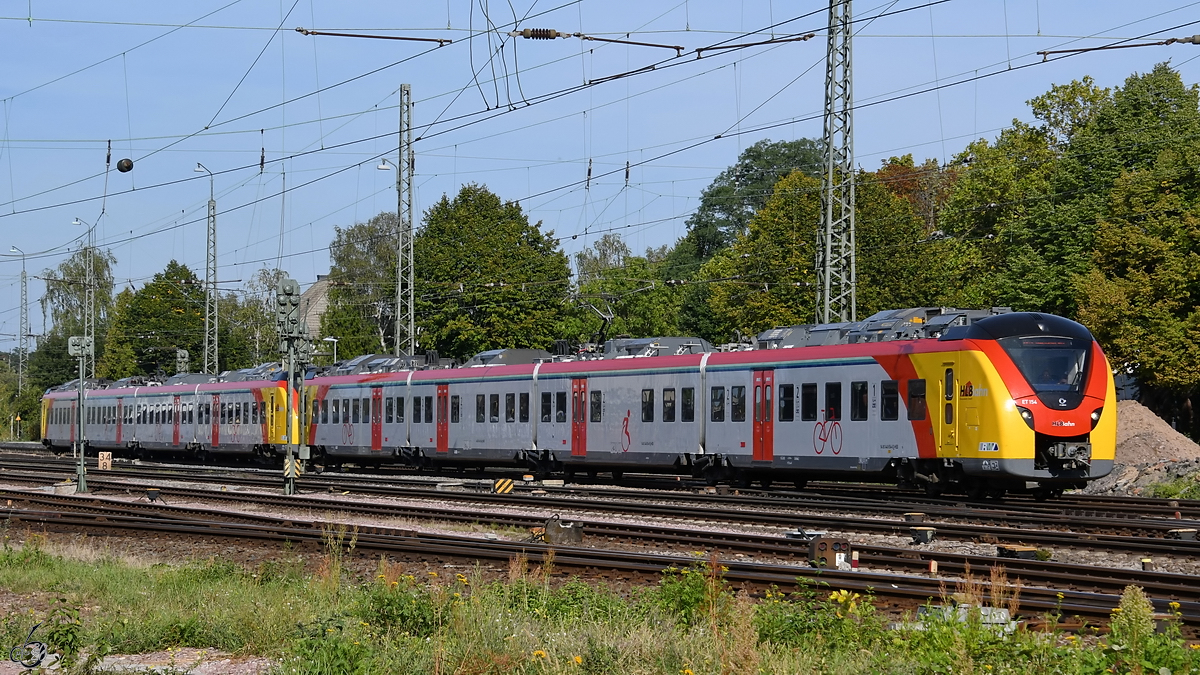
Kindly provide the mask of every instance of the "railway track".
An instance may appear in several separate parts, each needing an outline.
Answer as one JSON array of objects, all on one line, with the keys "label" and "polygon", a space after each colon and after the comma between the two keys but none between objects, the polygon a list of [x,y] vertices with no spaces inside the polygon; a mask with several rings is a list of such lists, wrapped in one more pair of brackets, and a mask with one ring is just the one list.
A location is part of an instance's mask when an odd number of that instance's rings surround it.
[{"label": "railway track", "polygon": [[[1119,594],[1127,585],[1139,584],[1152,596],[1165,602],[1199,598],[1192,576],[1159,572],[1096,568],[1092,566],[952,553],[942,553],[890,547],[855,545],[861,560],[867,567],[910,573],[926,573],[930,561],[937,561],[942,574],[953,577],[1003,564],[1010,576],[1049,587],[1099,593]],[[783,537],[742,533],[711,532],[644,524],[632,525],[573,518],[583,525],[590,541],[603,540],[609,543],[663,544],[689,550],[703,549],[728,555],[737,553],[792,560],[804,565],[808,554],[808,543]],[[500,512],[486,512],[436,507],[406,508],[398,515],[396,507],[366,503],[337,503],[321,498],[235,493],[198,489],[167,488],[163,491],[172,497],[232,504],[248,503],[279,508],[376,517],[396,517],[446,522],[473,523],[528,529],[544,524],[543,518]],[[32,495],[28,492],[0,490],[0,498],[40,505],[86,510],[89,500],[57,495]],[[235,519],[239,516],[228,511],[181,507],[182,511],[202,517],[222,517]],[[128,506],[136,512],[159,513],[159,506],[149,503],[135,503]]]},{"label": "railway track", "polygon": [[[41,495],[20,491],[4,491],[2,496],[12,504],[1,509],[7,525],[73,531],[80,529],[177,536],[221,537],[248,540],[321,544],[326,522],[183,507],[110,501],[91,496]],[[438,562],[450,559],[505,561],[522,554],[535,564],[551,557],[557,570],[653,583],[665,567],[684,565],[686,558],[661,554],[490,540],[473,537],[428,534],[375,526],[358,529],[356,548]],[[893,609],[909,608],[940,597],[946,583],[942,578],[875,572],[848,572],[803,566],[757,563],[727,557],[719,559],[729,583],[758,593],[774,586],[791,590],[802,580],[835,588],[871,593],[890,602]],[[1024,586],[1019,599],[1021,613],[1056,611],[1087,618],[1106,618],[1119,601],[1118,580],[1110,569],[1091,581],[1098,590],[1059,589],[1052,586]],[[1200,627],[1200,599],[1195,597],[1190,578],[1158,574],[1144,582],[1159,611],[1168,611],[1167,602],[1176,601],[1184,625]],[[1046,579],[1060,581],[1067,575],[1085,570],[1051,570]]]},{"label": "railway track", "polygon": [[[758,505],[738,497],[673,493],[651,497],[640,491],[633,497],[610,490],[557,492],[553,495],[516,494],[496,495],[474,492],[448,492],[429,487],[400,487],[319,475],[298,480],[299,489],[317,492],[351,492],[404,498],[526,507],[564,511],[592,510],[629,515],[781,527],[907,536],[913,524],[900,519],[904,507],[873,509],[891,515],[892,519],[830,514],[839,511],[851,512],[867,508],[857,503],[824,503],[821,513],[797,513],[790,502],[767,501]],[[1146,519],[1133,528],[1128,520],[1054,518],[1058,526],[1072,529],[1029,529],[1014,526],[1007,513],[975,513],[966,509],[927,510],[925,526],[936,526],[938,538],[994,544],[1016,544],[1055,548],[1076,547],[1149,555],[1200,556],[1200,541],[1165,539],[1171,528],[1200,527],[1200,523]],[[146,479],[195,480],[266,489],[278,488],[279,478],[260,475],[215,475],[141,468],[113,470],[105,475]],[[15,482],[48,483],[63,478],[68,467],[58,466],[58,473],[46,474],[12,470],[11,465],[0,464],[0,478]],[[106,488],[123,491],[144,489],[144,484],[114,482],[94,475],[88,481],[93,490]],[[1037,517],[1024,513],[1016,523],[1038,524]]]},{"label": "railway track", "polygon": [[[1051,501],[1037,501],[1028,495],[1011,495],[1001,500],[972,501],[962,497],[932,497],[887,485],[819,482],[810,484],[807,490],[721,489],[735,494],[725,496],[705,494],[707,486],[701,482],[680,477],[649,474],[628,474],[619,481],[620,489],[607,485],[597,488],[610,496],[625,494],[644,498],[644,490],[659,490],[715,502],[746,504],[806,504],[824,507],[832,503],[841,508],[859,508],[891,513],[920,511],[952,517],[957,512],[994,514],[1009,523],[1049,522],[1056,515],[1063,521],[1077,519],[1114,521],[1099,524],[1099,528],[1122,527],[1117,521],[1160,520],[1184,520],[1193,524],[1162,523],[1161,530],[1196,526],[1200,521],[1200,500],[1070,494]],[[435,474],[402,469],[384,470],[368,474],[315,473],[308,476],[353,483],[389,483],[405,485],[422,485],[438,478]],[[56,470],[68,465],[73,473],[74,460],[53,457],[45,452],[33,454],[10,455],[0,452],[0,468],[24,466]],[[138,468],[143,471],[165,470],[178,472],[189,477],[230,471],[232,467],[148,464]],[[503,470],[475,473],[447,472],[440,476],[442,480],[485,479],[520,476],[520,472]],[[563,488],[532,486],[550,492],[581,493],[594,489],[588,483],[573,483]],[[134,475],[132,465],[114,469],[113,475]],[[278,469],[252,469],[256,473],[273,475]],[[0,450],[11,448],[13,444],[0,444]],[[88,459],[89,466],[95,468],[95,459]],[[235,467],[241,472],[248,467]],[[517,490],[524,488],[518,481]]]}]

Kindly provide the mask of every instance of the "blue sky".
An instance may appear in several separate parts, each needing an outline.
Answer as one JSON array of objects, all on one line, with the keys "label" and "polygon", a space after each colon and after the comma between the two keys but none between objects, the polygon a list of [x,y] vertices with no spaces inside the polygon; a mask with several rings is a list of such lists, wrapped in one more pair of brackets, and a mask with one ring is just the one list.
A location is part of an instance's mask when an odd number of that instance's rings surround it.
[{"label": "blue sky", "polygon": [[[234,288],[260,268],[279,265],[305,286],[328,269],[332,230],[396,207],[395,171],[377,171],[381,156],[395,159],[398,85],[411,83],[414,103],[417,215],[465,182],[476,182],[521,205],[573,253],[608,231],[621,235],[635,252],[676,241],[703,188],[747,146],[758,140],[820,136],[827,2],[783,0],[631,2],[623,0],[453,0],[413,3],[224,0],[183,3],[3,0],[0,9],[0,251],[21,247],[31,276],[58,264],[87,230],[71,224],[76,217],[95,224],[98,244],[114,252],[118,286],[139,286],[174,258],[203,274],[208,175],[193,172],[198,161],[216,174],[220,276]],[[1100,45],[1151,34],[1147,41],[1200,33],[1196,2],[1021,0],[855,0],[854,15],[864,20],[854,43],[856,159],[867,170],[894,154],[949,159],[973,138],[992,138],[1015,118],[1030,120],[1025,100],[1087,74],[1106,87],[1169,59],[1190,83],[1200,80],[1200,46],[1178,45],[1094,52],[1043,63],[1038,50]],[[0,349],[11,349],[18,324],[20,255],[0,256]],[[685,51],[567,39],[535,41],[508,38],[513,25],[683,46]],[[293,29],[450,39],[451,44],[305,36]],[[815,39],[696,55],[694,48],[808,33]],[[42,333],[41,281],[30,279],[32,332]],[[124,156],[136,160],[130,174],[114,170]],[[654,64],[655,69],[614,80],[608,78]],[[106,148],[111,139],[113,169],[105,175]]]}]

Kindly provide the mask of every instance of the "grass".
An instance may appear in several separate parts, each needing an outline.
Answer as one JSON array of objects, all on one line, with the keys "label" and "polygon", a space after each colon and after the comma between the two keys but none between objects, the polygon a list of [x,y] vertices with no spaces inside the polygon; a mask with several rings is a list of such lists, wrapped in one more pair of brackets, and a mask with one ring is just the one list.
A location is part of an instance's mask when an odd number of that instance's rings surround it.
[{"label": "grass", "polygon": [[1177,499],[1200,499],[1200,471],[1187,476],[1182,476],[1170,481],[1155,484],[1147,487],[1147,494],[1153,497]]},{"label": "grass", "polygon": [[[346,562],[357,555],[353,529],[328,528],[325,550],[316,573],[306,574],[299,559],[285,557],[250,570],[228,562],[209,560],[180,565],[140,564],[77,546],[71,551],[54,550],[39,536],[0,550],[0,597],[12,598],[0,617],[0,648],[23,643],[32,624],[45,621],[36,637],[67,656],[72,672],[87,672],[86,654],[138,653],[194,646],[276,658],[278,673],[603,674],[727,675],[769,673],[1153,673],[1200,673],[1200,651],[1186,646],[1173,620],[1158,633],[1142,590],[1129,588],[1111,622],[1111,634],[1066,635],[1050,619],[1051,632],[1018,631],[1007,636],[983,624],[974,610],[963,623],[946,616],[926,620],[922,628],[891,629],[866,596],[826,587],[808,586],[793,594],[772,590],[765,599],[752,599],[731,589],[713,559],[664,570],[658,585],[623,595],[601,584],[559,579],[552,565],[530,568],[522,558],[512,560],[505,578],[486,580],[478,573],[417,572],[383,558],[371,578],[351,579]],[[990,579],[970,578],[944,594],[974,607],[1015,605],[1020,590],[995,569]]]}]

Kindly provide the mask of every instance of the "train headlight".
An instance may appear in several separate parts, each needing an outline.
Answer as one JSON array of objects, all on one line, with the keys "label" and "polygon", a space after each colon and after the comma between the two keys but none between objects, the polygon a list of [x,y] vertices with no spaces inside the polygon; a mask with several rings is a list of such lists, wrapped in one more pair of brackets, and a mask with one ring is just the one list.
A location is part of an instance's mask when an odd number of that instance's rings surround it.
[{"label": "train headlight", "polygon": [[1093,411],[1090,416],[1091,424],[1091,428],[1095,429],[1098,423],[1101,418],[1103,411],[1102,407]]},{"label": "train headlight", "polygon": [[1032,412],[1027,408],[1020,406],[1016,406],[1017,409],[1020,415],[1023,420],[1031,430],[1034,428],[1034,421]]}]

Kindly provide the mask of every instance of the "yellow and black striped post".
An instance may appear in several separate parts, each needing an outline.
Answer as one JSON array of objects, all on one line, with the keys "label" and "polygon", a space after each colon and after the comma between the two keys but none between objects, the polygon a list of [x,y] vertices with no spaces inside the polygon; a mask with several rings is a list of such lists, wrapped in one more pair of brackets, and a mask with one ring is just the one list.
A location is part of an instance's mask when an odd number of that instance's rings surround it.
[{"label": "yellow and black striped post", "polygon": [[495,480],[492,487],[492,493],[499,494],[508,494],[512,492],[514,487],[514,480],[507,478],[501,478]]}]

